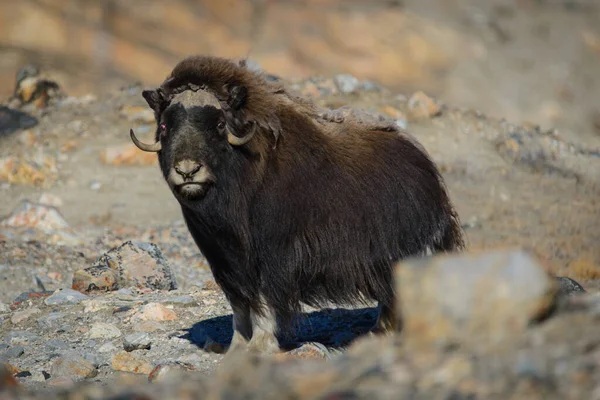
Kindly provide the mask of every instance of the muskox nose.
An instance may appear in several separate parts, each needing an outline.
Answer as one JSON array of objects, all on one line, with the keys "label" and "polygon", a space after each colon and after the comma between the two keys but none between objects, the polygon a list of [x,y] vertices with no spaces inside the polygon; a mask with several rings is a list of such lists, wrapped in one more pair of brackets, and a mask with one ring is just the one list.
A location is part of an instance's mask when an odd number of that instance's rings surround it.
[{"label": "muskox nose", "polygon": [[194,161],[189,160],[185,160],[177,163],[174,168],[176,172],[180,175],[185,179],[190,179],[200,170],[201,166],[200,164]]}]

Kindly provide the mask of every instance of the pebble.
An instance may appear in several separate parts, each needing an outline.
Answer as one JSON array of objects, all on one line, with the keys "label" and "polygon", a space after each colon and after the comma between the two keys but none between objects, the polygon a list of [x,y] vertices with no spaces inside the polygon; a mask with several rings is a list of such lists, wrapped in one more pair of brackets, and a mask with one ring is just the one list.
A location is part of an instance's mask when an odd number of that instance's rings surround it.
[{"label": "pebble", "polygon": [[90,362],[95,368],[99,368],[103,363],[102,359],[97,354],[91,353],[88,353],[84,354],[83,358]]},{"label": "pebble", "polygon": [[62,312],[52,312],[39,318],[38,318],[37,322],[39,327],[43,329],[45,328],[48,329],[56,328],[62,325],[63,321],[67,314]]},{"label": "pebble", "polygon": [[556,277],[559,285],[559,291],[561,295],[572,296],[580,294],[586,293],[586,290],[576,281],[570,278],[566,277]]},{"label": "pebble", "polygon": [[65,342],[61,340],[53,338],[54,339],[49,339],[45,344],[48,349],[52,351],[57,350],[65,350],[69,348],[69,345]]},{"label": "pebble", "polygon": [[40,308],[34,307],[33,307],[28,309],[20,311],[16,311],[11,318],[11,322],[16,325],[28,319],[32,316],[41,312]]},{"label": "pebble", "polygon": [[54,292],[54,294],[46,298],[43,302],[47,305],[62,305],[66,304],[70,305],[77,304],[84,300],[88,299],[89,297],[75,290],[71,289],[59,289]]},{"label": "pebble", "polygon": [[364,91],[375,91],[377,92],[382,90],[382,86],[375,82],[369,81],[364,81],[359,84],[359,90]]},{"label": "pebble", "polygon": [[9,360],[13,359],[18,358],[24,354],[25,353],[25,349],[23,347],[19,346],[14,346],[9,348],[6,351],[0,355],[0,360]]},{"label": "pebble", "polygon": [[334,77],[334,82],[339,91],[344,94],[354,93],[359,87],[360,82],[357,78],[351,75],[347,74],[339,74]]},{"label": "pebble", "polygon": [[118,349],[112,342],[108,342],[102,345],[98,348],[98,352],[103,353],[109,353],[116,352]]},{"label": "pebble", "polygon": [[168,305],[172,305],[182,307],[194,307],[198,305],[196,301],[190,296],[186,295],[182,295],[182,296],[171,297],[164,300],[163,303]]},{"label": "pebble", "polygon": [[130,352],[135,350],[144,349],[151,349],[151,340],[148,334],[143,332],[138,332],[127,335],[124,339],[124,343],[123,344],[125,351]]},{"label": "pebble", "polygon": [[133,319],[145,321],[169,321],[177,319],[177,316],[175,312],[169,309],[162,304],[152,302],[154,303],[149,303],[141,307],[139,311],[134,315]]},{"label": "pebble", "polygon": [[147,375],[151,373],[154,368],[150,362],[136,358],[132,353],[121,351],[114,355],[112,361],[112,368],[117,371],[129,372]]},{"label": "pebble", "polygon": [[90,189],[93,190],[97,190],[101,189],[102,185],[99,181],[95,180],[90,183]]},{"label": "pebble", "polygon": [[40,197],[38,201],[38,203],[43,205],[50,206],[57,208],[62,207],[64,203],[62,199],[59,197],[50,193],[49,193],[44,192]]},{"label": "pebble", "polygon": [[43,371],[32,371],[31,374],[31,380],[35,382],[45,382],[49,377],[49,375]]},{"label": "pebble", "polygon": [[119,328],[114,325],[106,323],[94,323],[91,327],[88,334],[91,339],[95,339],[99,338],[110,339],[120,337],[122,334]]},{"label": "pebble", "polygon": [[31,332],[25,331],[10,331],[6,337],[6,341],[11,344],[20,344],[20,343],[24,344],[37,341],[41,338],[37,335]]},{"label": "pebble", "polygon": [[177,359],[177,362],[185,364],[191,365],[197,368],[201,368],[206,362],[209,357],[205,353],[201,355],[195,352],[191,353],[189,353]]},{"label": "pebble", "polygon": [[411,96],[408,102],[408,107],[410,112],[409,115],[412,119],[417,120],[426,118],[430,118],[439,114],[441,110],[440,106],[435,103],[434,100],[421,91],[418,91]]},{"label": "pebble", "polygon": [[24,370],[26,371],[21,371],[16,374],[15,377],[20,378],[25,378],[30,377],[32,376],[31,372]]},{"label": "pebble", "polygon": [[[88,300],[81,301],[84,306],[84,313],[97,312],[103,310],[105,310],[111,308],[111,304],[104,300],[92,299]],[[76,289],[79,290],[79,287]]]},{"label": "pebble", "polygon": [[284,354],[288,357],[291,357],[297,359],[326,359],[330,358],[330,354],[327,348],[323,345],[319,343],[314,342],[312,343],[306,343],[301,346]]},{"label": "pebble", "polygon": [[22,293],[14,299],[13,304],[13,305],[17,305],[21,303],[26,300],[37,298],[45,297],[49,296],[55,292],[51,291],[39,291],[41,292],[33,291],[29,291]]},{"label": "pebble", "polygon": [[10,312],[10,308],[7,304],[0,302],[0,313],[6,313]]},{"label": "pebble", "polygon": [[164,330],[164,327],[159,322],[155,321],[144,321],[139,323],[138,323],[133,327],[134,331],[141,332],[145,332],[149,333],[153,332],[157,330]]},{"label": "pebble", "polygon": [[92,378],[96,376],[98,372],[92,363],[82,357],[75,354],[67,354],[56,359],[52,365],[50,373],[51,377],[66,377],[75,381],[88,378]]}]

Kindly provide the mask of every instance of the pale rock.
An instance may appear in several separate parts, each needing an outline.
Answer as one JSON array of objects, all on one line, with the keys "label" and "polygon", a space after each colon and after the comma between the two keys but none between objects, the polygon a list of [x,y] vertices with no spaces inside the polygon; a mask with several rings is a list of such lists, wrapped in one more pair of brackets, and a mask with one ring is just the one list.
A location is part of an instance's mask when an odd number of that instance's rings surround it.
[{"label": "pale rock", "polygon": [[88,334],[90,339],[96,339],[100,338],[109,339],[120,337],[122,334],[118,327],[114,325],[106,323],[94,323],[91,327]]},{"label": "pale rock", "polygon": [[89,297],[75,290],[69,289],[58,289],[50,296],[45,299],[44,302],[47,305],[61,305],[65,304],[72,305],[77,304],[84,300],[89,299]]},{"label": "pale rock", "polygon": [[53,207],[57,208],[62,207],[64,203],[62,199],[59,197],[50,193],[44,192],[40,197],[38,201],[38,203],[44,205]]},{"label": "pale rock", "polygon": [[41,312],[40,308],[35,307],[34,307],[20,311],[17,311],[13,314],[11,318],[11,322],[16,325],[28,319],[32,316]]},{"label": "pale rock", "polygon": [[177,316],[175,312],[169,309],[162,304],[152,302],[140,307],[139,311],[133,316],[133,320],[150,321],[169,321],[177,319]]},{"label": "pale rock", "polygon": [[151,345],[151,340],[148,334],[143,332],[133,333],[125,336],[123,345],[126,352],[130,352],[135,350],[144,349],[150,349]]},{"label": "pale rock", "polygon": [[98,348],[98,352],[103,353],[108,353],[115,352],[119,349],[111,342],[108,342],[102,345]]}]

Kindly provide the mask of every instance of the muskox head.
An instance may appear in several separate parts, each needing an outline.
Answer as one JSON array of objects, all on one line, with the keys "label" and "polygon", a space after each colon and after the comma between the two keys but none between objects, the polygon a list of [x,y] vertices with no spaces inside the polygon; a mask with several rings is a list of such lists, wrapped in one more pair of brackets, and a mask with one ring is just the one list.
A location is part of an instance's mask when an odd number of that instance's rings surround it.
[{"label": "muskox head", "polygon": [[242,121],[235,118],[235,114],[241,107],[246,95],[245,91],[238,87],[232,89],[225,100],[221,100],[211,91],[203,87],[190,85],[166,97],[161,89],[144,91],[142,94],[150,107],[155,110],[157,125],[156,142],[152,144],[141,143],[131,129],[131,139],[139,149],[149,152],[158,152],[160,167],[167,182],[176,197],[183,201],[197,201],[202,199],[213,185],[219,185],[219,170],[227,169],[227,164],[231,158],[231,152],[248,143],[253,138],[257,125],[253,122]]}]

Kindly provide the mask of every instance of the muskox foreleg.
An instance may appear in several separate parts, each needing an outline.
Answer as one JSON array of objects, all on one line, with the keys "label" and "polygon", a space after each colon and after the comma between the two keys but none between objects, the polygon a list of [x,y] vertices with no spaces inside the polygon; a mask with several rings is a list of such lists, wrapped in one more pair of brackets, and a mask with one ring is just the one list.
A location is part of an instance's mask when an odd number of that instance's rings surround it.
[{"label": "muskox foreleg", "polygon": [[251,312],[252,332],[252,337],[248,345],[248,351],[266,354],[270,354],[279,352],[280,348],[278,340],[276,336],[277,330],[277,322],[276,315],[272,307],[263,302],[262,313]]},{"label": "muskox foreleg", "polygon": [[231,342],[227,352],[232,352],[246,349],[252,336],[252,321],[249,307],[245,306],[236,306],[232,305],[233,315],[233,334]]}]

